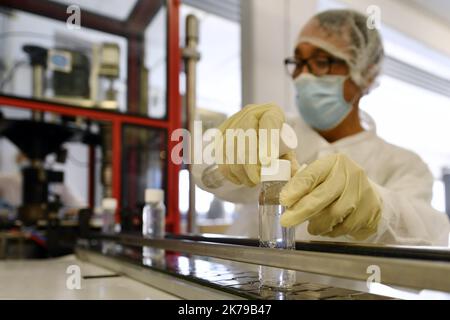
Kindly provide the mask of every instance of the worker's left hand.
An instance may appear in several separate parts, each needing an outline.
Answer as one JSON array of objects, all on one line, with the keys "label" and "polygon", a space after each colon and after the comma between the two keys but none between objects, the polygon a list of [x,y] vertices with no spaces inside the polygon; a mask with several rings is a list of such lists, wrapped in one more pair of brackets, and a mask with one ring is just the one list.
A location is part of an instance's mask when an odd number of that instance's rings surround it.
[{"label": "worker's left hand", "polygon": [[317,160],[303,170],[299,171],[287,184],[283,189],[280,195],[280,202],[288,208],[281,218],[281,226],[288,227],[299,225],[309,219],[308,232],[313,235],[336,237],[348,234],[357,240],[363,240],[376,233],[382,210],[382,200],[366,175],[363,169],[346,156],[342,154],[334,154]]}]

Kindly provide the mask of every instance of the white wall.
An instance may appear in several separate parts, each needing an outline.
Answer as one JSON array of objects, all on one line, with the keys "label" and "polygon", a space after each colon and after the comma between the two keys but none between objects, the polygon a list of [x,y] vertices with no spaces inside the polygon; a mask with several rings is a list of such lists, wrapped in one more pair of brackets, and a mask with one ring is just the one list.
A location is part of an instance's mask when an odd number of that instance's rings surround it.
[{"label": "white wall", "polygon": [[[282,62],[285,57],[292,55],[294,43],[302,25],[313,15],[317,12],[324,0],[247,0],[242,2],[242,45],[243,77],[243,104],[254,103],[274,102],[285,108],[289,112],[296,112],[293,106],[294,93],[290,79],[286,76]],[[378,5],[381,9],[382,23],[401,32],[450,57],[450,27],[407,1],[393,0],[340,0],[343,5],[365,12],[369,5]]]},{"label": "white wall", "polygon": [[289,78],[286,73],[283,64],[284,58],[292,55],[294,40],[300,28],[316,10],[317,0],[306,1],[284,0],[275,1],[271,0],[249,0],[242,2],[242,61],[243,83],[243,104],[256,103],[274,102],[283,107],[289,112],[293,112],[292,107],[292,99],[294,95]]},{"label": "white wall", "polygon": [[380,7],[381,11],[381,16],[382,22],[412,38],[417,40],[449,56],[450,56],[450,25],[446,24],[441,20],[410,2],[411,1],[405,0],[339,0],[355,9],[365,12],[367,7],[371,5],[376,5]]}]

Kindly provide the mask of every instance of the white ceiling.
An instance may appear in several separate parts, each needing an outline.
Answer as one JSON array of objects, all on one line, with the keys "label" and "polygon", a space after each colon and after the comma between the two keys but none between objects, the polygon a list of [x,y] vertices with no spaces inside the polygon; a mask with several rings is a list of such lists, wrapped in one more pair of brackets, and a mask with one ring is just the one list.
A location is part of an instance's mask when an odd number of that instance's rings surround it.
[{"label": "white ceiling", "polygon": [[431,14],[437,17],[446,24],[450,26],[450,0],[407,0],[404,2],[412,2],[416,6],[420,8],[425,10]]}]

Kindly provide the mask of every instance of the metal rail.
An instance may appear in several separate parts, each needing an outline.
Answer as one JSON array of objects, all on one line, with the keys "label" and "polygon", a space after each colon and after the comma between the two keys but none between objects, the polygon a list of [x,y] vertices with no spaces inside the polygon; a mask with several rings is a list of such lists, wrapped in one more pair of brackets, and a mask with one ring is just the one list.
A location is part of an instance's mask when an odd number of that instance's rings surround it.
[{"label": "metal rail", "polygon": [[186,299],[197,300],[207,299],[214,300],[239,300],[244,298],[240,296],[231,294],[183,279],[179,277],[175,277],[146,267],[137,265],[110,257],[91,251],[77,248],[76,253],[78,258],[106,268],[120,274],[124,274],[131,278],[159,289],[178,297]]},{"label": "metal rail", "polygon": [[431,261],[414,259],[394,258],[337,253],[332,253],[296,250],[289,251],[230,244],[168,239],[150,239],[127,235],[120,235],[112,238],[124,245],[135,246],[147,246],[202,256],[207,256],[222,259],[246,263],[269,266],[306,272],[366,281],[372,273],[368,272],[375,266],[380,269],[381,283],[387,285],[395,285],[412,288],[436,290],[450,292],[450,263],[441,261]]}]

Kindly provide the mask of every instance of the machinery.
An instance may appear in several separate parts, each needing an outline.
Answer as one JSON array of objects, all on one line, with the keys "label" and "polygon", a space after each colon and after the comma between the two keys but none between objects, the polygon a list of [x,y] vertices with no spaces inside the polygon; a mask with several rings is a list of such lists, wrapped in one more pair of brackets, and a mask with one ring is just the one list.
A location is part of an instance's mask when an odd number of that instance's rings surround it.
[{"label": "machinery", "polygon": [[[17,210],[17,219],[20,226],[36,230],[40,228],[43,232],[48,255],[52,256],[67,253],[73,245],[79,231],[78,225],[63,223],[59,214],[63,206],[60,195],[50,192],[52,183],[64,183],[64,172],[53,170],[46,164],[47,155],[55,154],[56,162],[62,163],[66,161],[67,153],[62,144],[69,142],[76,142],[93,146],[102,145],[102,155],[101,181],[103,185],[103,196],[111,196],[111,165],[112,161],[111,150],[111,125],[100,123],[100,133],[94,133],[90,122],[85,123],[76,117],[59,116],[36,111],[32,111],[31,119],[12,119],[0,118],[0,136],[9,139],[27,159],[27,164],[21,168],[22,192],[21,206]],[[113,81],[119,77],[119,67],[120,51],[118,45],[113,43],[105,43],[92,46],[92,50],[75,50],[69,47],[61,46],[50,49],[28,43],[21,48],[27,54],[32,73],[32,98],[42,100],[47,100],[87,107],[98,107],[108,109],[118,109],[117,95]]]},{"label": "machinery", "polygon": [[[96,145],[100,143],[99,136],[88,129],[84,129],[64,119],[61,123],[44,122],[43,115],[41,120],[31,119],[6,119],[0,116],[0,137],[4,137],[14,143],[27,160],[27,164],[21,168],[22,182],[22,194],[21,205],[17,210],[17,217],[7,229],[20,227],[18,230],[26,230],[42,236],[43,245],[47,252],[43,255],[55,256],[71,252],[79,225],[71,223],[67,224],[60,215],[60,211],[63,206],[60,195],[50,191],[50,186],[54,183],[64,183],[64,172],[50,169],[46,163],[46,157],[51,154],[55,154],[56,162],[65,163],[67,153],[62,144],[68,142],[78,142],[91,145]],[[36,257],[36,253],[33,249],[28,253],[22,253],[22,257]]]},{"label": "machinery", "polygon": [[30,44],[24,45],[22,50],[28,55],[33,77],[33,97],[62,103],[66,103],[86,107],[96,107],[114,110],[118,108],[117,91],[114,87],[114,81],[119,77],[120,47],[114,43],[103,43],[99,45],[94,45],[88,50],[76,50],[64,47],[48,48]]},{"label": "machinery", "polygon": [[[58,195],[49,194],[49,184],[57,182],[62,183],[64,179],[63,172],[46,169],[45,160],[49,154],[55,154],[58,162],[65,163],[66,152],[61,146],[66,142],[79,142],[91,145],[101,144],[99,136],[90,132],[90,128],[84,129],[76,118],[54,116],[50,121],[45,121],[43,113],[32,111],[32,120],[2,119],[0,127],[0,135],[7,138],[17,146],[29,161],[27,166],[22,169],[23,186],[22,195],[22,205],[19,210],[19,219],[26,225],[36,224],[39,220],[49,218],[61,206]],[[91,59],[99,62],[99,68],[93,68],[86,54],[80,51],[69,50],[64,48],[48,49],[39,46],[27,44],[23,46],[23,51],[28,55],[33,77],[33,98],[40,99],[45,98],[45,93],[50,86],[53,90],[53,99],[61,99],[68,102],[76,100],[80,102],[90,100],[95,89],[90,86],[91,73],[93,69],[100,75],[108,77],[110,84],[107,95],[111,99],[115,98],[112,82],[119,74],[118,62],[119,56],[119,47],[114,44],[106,44],[101,47],[101,59]],[[47,70],[53,73],[50,81],[46,81]],[[108,137],[108,128],[104,128],[104,136]],[[110,100],[108,105],[113,107],[114,103]],[[108,167],[108,162],[104,162],[104,167]]]},{"label": "machinery", "polygon": [[49,185],[52,183],[62,183],[64,180],[64,172],[52,170],[46,168],[45,164],[45,160],[48,155],[53,153],[57,154],[56,158],[58,162],[65,163],[66,153],[62,146],[64,142],[75,141],[90,144],[98,144],[98,137],[69,123],[61,124],[47,123],[42,121],[28,120],[12,120],[2,119],[0,123],[0,136],[6,137],[18,147],[28,160],[28,164],[22,168],[22,179],[23,183],[22,196],[22,205],[19,209],[19,219],[26,225],[36,224],[39,220],[51,217],[51,213],[60,207],[60,200],[58,195],[49,194]]},{"label": "machinery", "polygon": [[[1,117],[0,122],[0,136],[9,139],[27,159],[27,164],[21,168],[22,182],[22,197],[21,205],[17,210],[17,219],[20,225],[35,230],[44,229],[43,235],[49,256],[67,253],[66,249],[73,245],[76,235],[73,234],[73,226],[63,226],[59,214],[62,207],[61,195],[50,192],[50,186],[54,183],[64,183],[64,172],[53,170],[46,165],[47,155],[54,154],[57,162],[62,163],[66,161],[67,152],[62,145],[67,142],[77,142],[89,145],[100,145],[101,141],[99,134],[93,133],[89,125],[83,125],[80,120],[72,117],[61,117],[51,114],[47,117],[41,112],[33,111],[31,119],[8,119]],[[54,49],[48,49],[33,45],[24,45],[23,50],[28,56],[32,71],[33,99],[58,99],[67,102],[77,101],[81,104],[87,101],[91,101],[92,89],[90,85],[91,67],[89,60],[84,53],[60,48]],[[53,92],[53,98],[46,97],[45,92],[50,88]],[[64,248],[60,243],[65,239],[70,244]],[[51,73],[51,82],[47,77],[47,73]],[[72,234],[72,239],[67,239]]]}]

